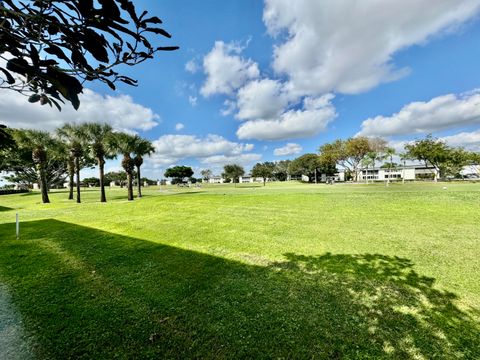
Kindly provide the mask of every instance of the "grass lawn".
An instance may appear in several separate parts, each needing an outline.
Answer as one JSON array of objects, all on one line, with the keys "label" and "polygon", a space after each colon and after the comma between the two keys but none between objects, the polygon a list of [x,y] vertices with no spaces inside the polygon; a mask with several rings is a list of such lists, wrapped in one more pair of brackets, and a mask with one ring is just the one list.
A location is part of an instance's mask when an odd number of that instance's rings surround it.
[{"label": "grass lawn", "polygon": [[[82,205],[67,200],[66,191],[51,192],[51,204],[41,204],[39,193],[0,196],[0,289],[8,299],[8,311],[21,322],[19,334],[35,357],[40,359],[226,358],[313,358],[480,359],[480,184],[443,184],[341,185],[313,185],[293,183],[258,185],[253,184],[205,186],[201,188],[183,189],[172,187],[159,191],[157,187],[145,189],[145,197],[127,203],[125,189],[109,190],[107,204],[98,203],[98,190],[84,190]],[[21,217],[21,240],[15,240],[15,212]]]}]

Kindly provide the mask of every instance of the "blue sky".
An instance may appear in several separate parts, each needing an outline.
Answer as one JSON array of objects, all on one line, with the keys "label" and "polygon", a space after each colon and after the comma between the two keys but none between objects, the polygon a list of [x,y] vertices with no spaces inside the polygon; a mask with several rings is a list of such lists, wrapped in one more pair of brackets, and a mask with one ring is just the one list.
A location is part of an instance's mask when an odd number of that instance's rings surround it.
[{"label": "blue sky", "polygon": [[[115,93],[100,84],[90,84],[83,98],[80,113],[67,109],[60,114],[51,109],[26,106],[12,95],[4,96],[0,103],[0,121],[10,126],[52,128],[68,121],[106,120],[119,129],[136,132],[153,141],[157,151],[145,164],[145,174],[152,178],[162,178],[164,170],[170,165],[190,165],[197,171],[208,167],[218,174],[225,163],[239,162],[248,169],[257,162],[294,158],[302,153],[316,152],[321,143],[357,135],[383,136],[398,150],[407,141],[432,133],[453,145],[480,150],[480,45],[480,0],[353,1],[277,0],[255,0],[207,1],[179,0],[146,1],[136,1],[137,9],[145,9],[163,19],[165,29],[173,35],[172,39],[161,40],[160,44],[181,46],[179,51],[158,54],[157,59],[123,71],[140,81],[137,88],[121,85]],[[107,169],[119,169],[119,161],[108,162]],[[95,170],[87,170],[84,176],[95,175]]]}]

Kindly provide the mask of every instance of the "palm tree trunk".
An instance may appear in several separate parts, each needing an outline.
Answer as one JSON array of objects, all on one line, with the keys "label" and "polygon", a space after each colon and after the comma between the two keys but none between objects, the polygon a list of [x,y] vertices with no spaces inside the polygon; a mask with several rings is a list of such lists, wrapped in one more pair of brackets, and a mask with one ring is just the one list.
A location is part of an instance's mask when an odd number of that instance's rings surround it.
[{"label": "palm tree trunk", "polygon": [[128,192],[128,199],[129,201],[133,201],[134,200],[133,193],[133,177],[131,172],[129,172],[128,174],[127,172],[127,176]]},{"label": "palm tree trunk", "polygon": [[106,202],[105,187],[104,180],[104,166],[105,160],[104,162],[103,158],[98,158],[97,160],[99,168],[99,180],[100,190],[101,194],[100,199],[101,202]]},{"label": "palm tree trunk", "polygon": [[74,171],[73,166],[70,170],[69,168],[69,195],[68,199],[70,200],[73,200],[74,184]]},{"label": "palm tree trunk", "polygon": [[77,203],[81,203],[80,190],[80,170],[79,157],[75,157],[75,164],[76,182],[76,201]]},{"label": "palm tree trunk", "polygon": [[37,174],[40,188],[42,196],[42,202],[45,203],[50,203],[48,195],[47,182],[46,180],[45,165],[44,163],[38,163],[36,166],[37,170]]},{"label": "palm tree trunk", "polygon": [[136,166],[137,170],[137,182],[138,196],[139,198],[142,197],[141,190],[141,179],[140,170],[140,166]]}]

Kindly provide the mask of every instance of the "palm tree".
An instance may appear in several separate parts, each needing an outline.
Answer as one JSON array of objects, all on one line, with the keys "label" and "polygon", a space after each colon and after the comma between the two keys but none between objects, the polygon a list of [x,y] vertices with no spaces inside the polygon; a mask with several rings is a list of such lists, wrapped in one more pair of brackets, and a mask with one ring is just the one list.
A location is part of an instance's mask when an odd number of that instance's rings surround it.
[{"label": "palm tree", "polygon": [[99,168],[100,202],[106,202],[104,166],[106,159],[112,159],[116,157],[116,153],[113,130],[111,126],[107,124],[93,123],[86,123],[81,126],[81,131],[88,143],[88,147],[91,155],[95,160]]},{"label": "palm tree", "polygon": [[125,133],[118,133],[115,135],[115,139],[117,151],[123,155],[123,158],[121,163],[127,175],[128,199],[130,201],[134,200],[133,193],[133,173],[135,165],[134,159],[131,157],[131,153],[135,150],[136,137]]},{"label": "palm tree", "polygon": [[49,203],[48,188],[48,183],[46,175],[46,168],[49,155],[55,148],[58,144],[48,132],[33,130],[18,130],[14,132],[14,137],[19,147],[29,149],[32,154],[32,159],[35,165],[38,181],[41,192],[43,203]]},{"label": "palm tree", "polygon": [[390,160],[389,168],[389,172],[387,180],[387,184],[391,183],[390,182],[391,170],[393,166],[393,157],[396,153],[395,149],[390,147],[389,147],[384,150],[385,158],[389,158]]},{"label": "palm tree", "polygon": [[[73,176],[71,175],[73,171],[75,172],[76,182],[76,202],[79,203],[81,202],[80,190],[80,177],[81,159],[84,153],[84,149],[83,138],[81,130],[81,126],[73,124],[66,124],[57,130],[57,135],[66,142],[69,149],[69,156],[68,165],[70,185],[69,199],[73,199]],[[72,162],[73,164],[73,170],[72,167]]]},{"label": "palm tree", "polygon": [[[371,156],[367,155],[362,161],[362,165],[366,167],[366,177],[365,175],[366,184],[368,184],[368,170],[369,166],[374,164],[375,160]],[[376,158],[376,153],[374,153],[375,155]]]},{"label": "palm tree", "polygon": [[406,161],[410,159],[410,158],[407,153],[401,153],[400,155],[400,159],[402,162],[402,184],[405,184],[405,175]]},{"label": "palm tree", "polygon": [[134,162],[137,172],[137,179],[138,197],[142,197],[141,190],[141,177],[140,168],[143,163],[143,156],[147,155],[150,156],[155,150],[155,149],[150,141],[142,138],[137,135],[134,138],[134,147],[133,152],[135,155]]}]

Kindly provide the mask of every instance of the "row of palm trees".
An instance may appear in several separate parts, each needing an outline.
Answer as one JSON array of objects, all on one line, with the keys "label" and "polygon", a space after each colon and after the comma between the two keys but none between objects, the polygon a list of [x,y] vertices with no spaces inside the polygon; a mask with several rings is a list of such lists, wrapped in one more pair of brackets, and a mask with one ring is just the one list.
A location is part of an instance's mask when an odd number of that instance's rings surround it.
[{"label": "row of palm trees", "polygon": [[46,131],[30,130],[21,130],[14,132],[14,137],[18,145],[30,148],[32,152],[32,160],[34,161],[43,203],[49,203],[47,182],[45,168],[49,155],[65,158],[67,162],[69,185],[69,199],[74,199],[74,182],[76,186],[76,202],[81,203],[80,180],[80,170],[87,165],[97,165],[99,170],[100,194],[100,202],[106,202],[104,167],[106,160],[116,158],[119,153],[123,156],[122,165],[127,175],[128,200],[133,200],[133,173],[136,168],[138,197],[141,197],[141,175],[140,168],[143,163],[143,157],[154,153],[154,148],[150,141],[139,136],[120,132],[115,132],[110,125],[99,123],[85,123],[81,124],[67,124],[56,130],[54,136]]}]

